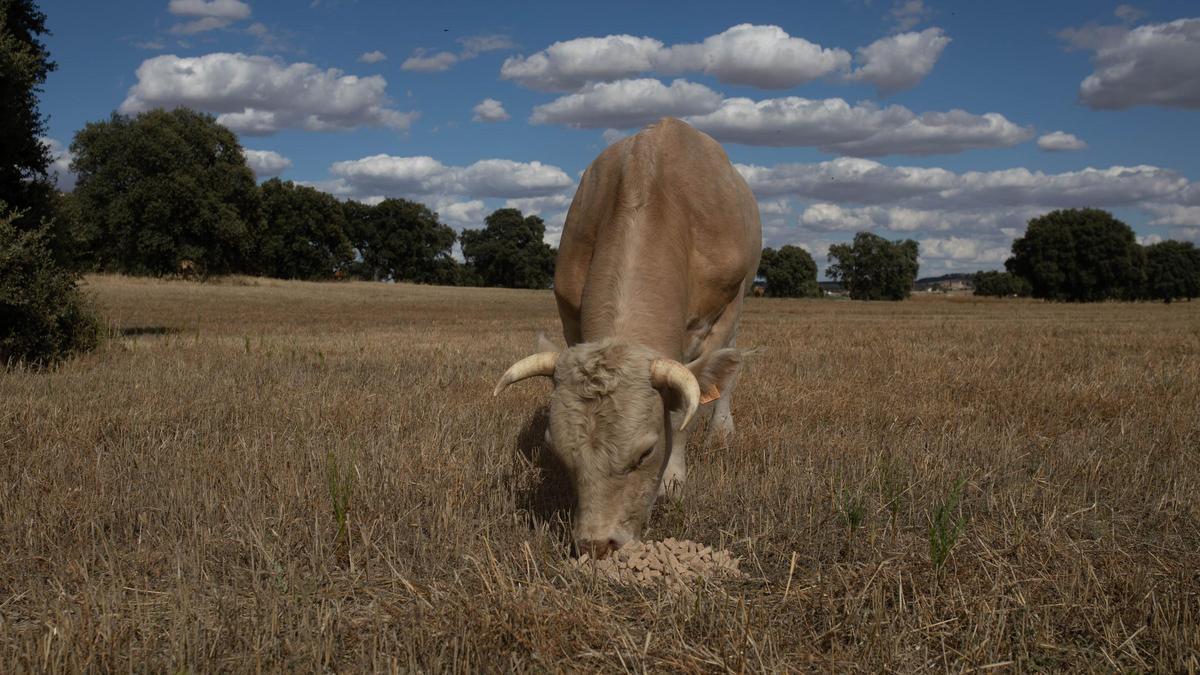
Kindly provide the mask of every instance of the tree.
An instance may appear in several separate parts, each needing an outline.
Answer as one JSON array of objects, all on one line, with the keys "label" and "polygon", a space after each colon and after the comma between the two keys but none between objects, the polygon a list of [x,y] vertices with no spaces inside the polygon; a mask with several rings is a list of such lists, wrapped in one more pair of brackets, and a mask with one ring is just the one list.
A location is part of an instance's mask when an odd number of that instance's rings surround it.
[{"label": "tree", "polygon": [[257,251],[257,263],[259,272],[273,277],[317,280],[332,278],[336,271],[345,267],[353,259],[353,251],[348,237],[344,207],[335,197],[310,187],[296,185],[292,182],[274,178],[261,185],[263,215],[265,224]]},{"label": "tree", "polygon": [[822,294],[817,281],[817,265],[809,253],[800,247],[785,244],[777,251],[771,248],[765,248],[762,252],[758,274],[766,278],[766,294],[772,297],[818,297]]},{"label": "tree", "polygon": [[1031,291],[1029,284],[1025,279],[1007,272],[991,271],[979,271],[972,276],[972,283],[974,287],[973,294],[978,296],[1007,297],[1017,296],[1022,297],[1028,296]]},{"label": "tree", "polygon": [[830,247],[828,257],[831,264],[825,272],[831,279],[840,280],[848,290],[852,299],[867,300],[902,300],[910,294],[919,269],[918,260],[919,247],[916,241],[908,240],[890,242],[872,233],[858,232],[851,244],[838,244]]},{"label": "tree", "polygon": [[1162,300],[1168,303],[1175,299],[1200,297],[1200,249],[1190,242],[1167,240],[1145,247],[1145,297]]},{"label": "tree", "polygon": [[15,226],[20,216],[0,202],[0,369],[17,360],[37,365],[49,365],[71,354],[92,349],[98,343],[100,323],[92,308],[77,287],[75,275],[57,265],[53,259],[47,241],[47,229],[21,230]]},{"label": "tree", "polygon": [[45,134],[45,121],[38,108],[38,96],[48,74],[56,68],[39,36],[47,35],[46,17],[31,0],[0,0],[0,199],[16,214],[12,225],[23,230],[37,229],[53,215],[53,197],[55,189],[48,175],[48,168],[51,160],[48,149],[41,139]]},{"label": "tree", "polygon": [[92,349],[99,340],[99,320],[77,286],[74,274],[63,269],[55,258],[62,244],[52,239],[60,232],[61,224],[54,219],[57,194],[46,172],[50,161],[47,147],[40,141],[46,126],[38,107],[38,94],[54,64],[38,37],[46,34],[45,17],[29,0],[0,0],[0,368],[17,360],[38,365],[48,365],[75,352]]},{"label": "tree", "polygon": [[83,230],[88,234],[95,267],[128,273],[158,275],[176,272],[185,259],[206,273],[254,272],[256,267],[251,256],[262,232],[259,191],[236,136],[209,115],[181,108],[171,111],[155,110],[133,117],[114,114],[109,121],[90,123],[77,133],[71,146],[77,178],[76,195]]},{"label": "tree", "polygon": [[1008,271],[1029,280],[1034,297],[1064,301],[1095,301],[1113,298],[1132,298],[1138,295],[1142,286],[1142,253],[1131,228],[1105,211],[1096,209],[1070,209],[1053,211],[1029,221],[1025,235],[1012,243],[1013,256],[1006,261]]},{"label": "tree", "polygon": [[379,281],[385,275],[375,250],[376,241],[371,218],[372,206],[353,200],[348,200],[341,203],[347,236],[352,248],[353,260],[346,268],[351,276],[364,280]]},{"label": "tree", "polygon": [[484,230],[466,230],[459,236],[469,273],[478,275],[478,281],[487,286],[540,289],[549,287],[553,278],[555,250],[544,242],[545,225],[541,218],[532,215],[525,218],[520,210],[512,208],[501,208],[486,217]]},{"label": "tree", "polygon": [[351,206],[350,211],[355,242],[363,258],[362,267],[397,281],[437,284],[451,284],[455,282],[457,264],[450,255],[455,239],[455,230],[439,222],[437,214],[422,204],[402,199],[386,199],[380,203],[364,210]]}]

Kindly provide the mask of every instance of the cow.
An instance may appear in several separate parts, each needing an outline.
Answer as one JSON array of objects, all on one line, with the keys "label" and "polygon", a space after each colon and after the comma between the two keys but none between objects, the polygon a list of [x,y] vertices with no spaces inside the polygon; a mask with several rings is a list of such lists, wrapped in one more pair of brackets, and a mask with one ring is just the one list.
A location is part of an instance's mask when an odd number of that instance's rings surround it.
[{"label": "cow", "polygon": [[200,270],[198,265],[193,260],[187,259],[180,259],[177,264],[177,276],[183,279],[194,279],[199,276]]},{"label": "cow", "polygon": [[584,173],[566,218],[557,255],[553,288],[567,349],[561,350],[540,336],[538,352],[513,364],[495,385],[494,396],[519,380],[540,376],[553,378],[546,440],[569,473],[576,495],[572,534],[578,551],[599,558],[642,535],[657,496],[677,496],[686,478],[685,449],[688,434],[701,418],[726,438],[735,430],[729,406],[744,354],[735,347],[742,302],[756,275],[762,248],[759,212],[753,193],[717,142],[678,119],[666,118],[604,149]]}]

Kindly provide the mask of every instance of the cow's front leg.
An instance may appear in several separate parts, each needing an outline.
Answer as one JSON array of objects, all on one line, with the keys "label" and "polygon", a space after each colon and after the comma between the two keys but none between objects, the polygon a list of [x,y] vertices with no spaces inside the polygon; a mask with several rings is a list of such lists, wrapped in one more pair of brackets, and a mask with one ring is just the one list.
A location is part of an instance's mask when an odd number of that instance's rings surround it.
[{"label": "cow's front leg", "polygon": [[661,480],[658,494],[659,498],[665,495],[673,499],[681,499],[684,484],[686,480],[686,449],[687,431],[678,431],[672,434],[670,453],[666,467]]}]

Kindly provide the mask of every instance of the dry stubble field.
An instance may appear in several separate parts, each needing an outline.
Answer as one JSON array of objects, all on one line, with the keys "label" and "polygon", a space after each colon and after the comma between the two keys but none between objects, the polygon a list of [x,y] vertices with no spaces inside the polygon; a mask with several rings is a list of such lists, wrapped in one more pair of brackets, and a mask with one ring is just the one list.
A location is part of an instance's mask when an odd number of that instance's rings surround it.
[{"label": "dry stubble field", "polygon": [[781,671],[1142,670],[1197,672],[1200,659],[1200,303],[1067,305],[922,297],[898,304],[750,299],[739,343],[768,348],[744,373],[733,407],[740,431],[731,447],[692,446],[685,502],[657,508],[650,536],[691,538],[734,550],[750,578],[699,587],[692,596],[610,585],[570,571],[563,527],[568,499],[540,445],[546,382],[523,383],[495,401],[491,385],[510,362],[532,351],[536,331],[558,332],[550,293],[353,283],[313,284],[237,279],[205,284],[91,277],[86,284],[118,332],[102,349],[48,373],[8,372],[0,382],[0,670],[299,671],[423,670]]}]

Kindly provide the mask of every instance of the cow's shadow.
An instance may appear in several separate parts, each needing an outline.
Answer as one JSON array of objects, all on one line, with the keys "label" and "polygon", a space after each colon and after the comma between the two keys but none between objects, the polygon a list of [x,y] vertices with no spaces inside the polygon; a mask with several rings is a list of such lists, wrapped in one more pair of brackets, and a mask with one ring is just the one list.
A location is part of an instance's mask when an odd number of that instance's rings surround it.
[{"label": "cow's shadow", "polygon": [[547,527],[548,533],[566,543],[570,543],[570,521],[575,500],[566,468],[544,440],[549,421],[548,406],[542,406],[535,411],[522,427],[517,439],[517,449],[527,463],[535,469],[535,475],[531,481],[524,483],[517,497],[517,507],[528,515],[534,527]]}]

